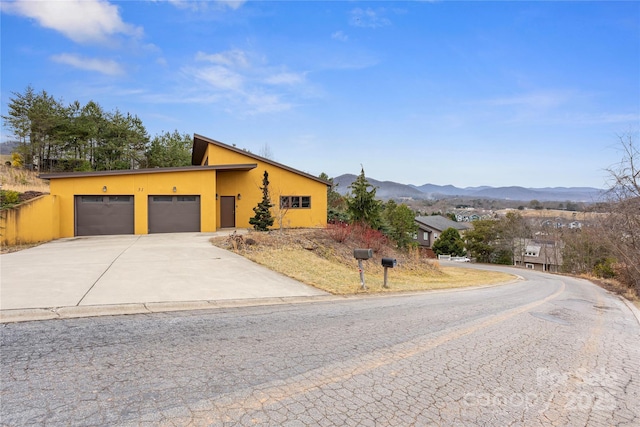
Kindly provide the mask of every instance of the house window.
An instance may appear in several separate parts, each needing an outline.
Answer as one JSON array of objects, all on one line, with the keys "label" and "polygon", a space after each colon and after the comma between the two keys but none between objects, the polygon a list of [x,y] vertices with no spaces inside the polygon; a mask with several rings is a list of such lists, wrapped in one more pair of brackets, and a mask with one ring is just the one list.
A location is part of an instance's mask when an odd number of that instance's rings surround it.
[{"label": "house window", "polygon": [[427,242],[429,241],[429,234],[428,232],[424,232],[423,235],[423,240]]},{"label": "house window", "polygon": [[311,208],[311,196],[280,196],[280,209],[294,209],[307,208]]},{"label": "house window", "polygon": [[534,264],[528,263],[526,263],[525,266],[527,269],[535,269],[535,268]]}]

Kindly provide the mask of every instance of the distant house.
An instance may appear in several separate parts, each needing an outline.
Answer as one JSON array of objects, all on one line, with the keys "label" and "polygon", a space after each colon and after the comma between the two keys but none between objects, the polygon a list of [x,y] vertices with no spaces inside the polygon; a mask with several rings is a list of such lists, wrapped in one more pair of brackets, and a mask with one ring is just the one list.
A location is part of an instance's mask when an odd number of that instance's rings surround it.
[{"label": "distant house", "polygon": [[562,265],[562,248],[559,242],[532,240],[526,240],[523,252],[520,257],[516,256],[515,265],[539,271],[548,272],[559,272]]},{"label": "distant house", "polygon": [[418,226],[418,230],[413,239],[418,242],[419,246],[427,248],[431,248],[436,239],[441,235],[443,231],[449,228],[453,228],[457,230],[462,234],[473,227],[470,224],[453,221],[445,217],[438,215],[433,216],[419,216],[415,218],[415,221]]}]

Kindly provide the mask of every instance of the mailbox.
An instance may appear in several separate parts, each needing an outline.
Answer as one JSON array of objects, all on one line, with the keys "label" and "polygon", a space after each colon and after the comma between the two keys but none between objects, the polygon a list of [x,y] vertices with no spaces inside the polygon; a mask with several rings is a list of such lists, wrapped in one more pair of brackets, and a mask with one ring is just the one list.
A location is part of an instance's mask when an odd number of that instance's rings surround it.
[{"label": "mailbox", "polygon": [[397,264],[397,260],[393,258],[382,258],[381,263],[383,267],[388,268],[392,268],[396,266]]},{"label": "mailbox", "polygon": [[373,257],[373,250],[371,249],[354,249],[354,258],[358,260],[367,260]]}]

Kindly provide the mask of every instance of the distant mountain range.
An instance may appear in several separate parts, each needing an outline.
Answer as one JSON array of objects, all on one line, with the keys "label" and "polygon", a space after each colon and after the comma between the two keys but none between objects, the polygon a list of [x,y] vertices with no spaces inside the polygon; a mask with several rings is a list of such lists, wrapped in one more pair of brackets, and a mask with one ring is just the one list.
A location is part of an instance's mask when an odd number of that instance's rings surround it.
[{"label": "distant mountain range", "polygon": [[[562,202],[567,201],[576,202],[593,203],[602,200],[604,190],[590,187],[562,187],[526,188],[517,186],[501,187],[494,187],[486,186],[459,188],[452,185],[443,185],[426,184],[419,186],[402,184],[390,181],[379,181],[368,177],[367,181],[377,188],[376,195],[381,199],[400,199],[404,198],[421,199],[439,199],[456,197],[524,201],[536,200],[541,201],[555,201]],[[334,183],[338,184],[336,191],[343,195],[349,191],[349,187],[358,176],[351,174],[345,174],[334,178]]]},{"label": "distant mountain range", "polygon": [[4,142],[0,142],[0,155],[9,155],[19,146],[19,142],[17,141],[8,141]]}]

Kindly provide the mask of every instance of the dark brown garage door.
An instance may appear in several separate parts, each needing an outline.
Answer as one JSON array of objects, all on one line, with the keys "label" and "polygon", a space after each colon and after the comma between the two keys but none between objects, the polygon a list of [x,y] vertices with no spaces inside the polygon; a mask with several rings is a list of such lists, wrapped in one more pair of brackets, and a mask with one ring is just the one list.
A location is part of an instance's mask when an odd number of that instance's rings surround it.
[{"label": "dark brown garage door", "polygon": [[76,236],[103,235],[130,234],[134,234],[134,197],[131,195],[86,195],[86,196],[75,196],[76,230]]},{"label": "dark brown garage door", "polygon": [[149,196],[148,209],[149,217],[149,233],[191,232],[200,232],[200,197],[195,195],[193,196]]}]

